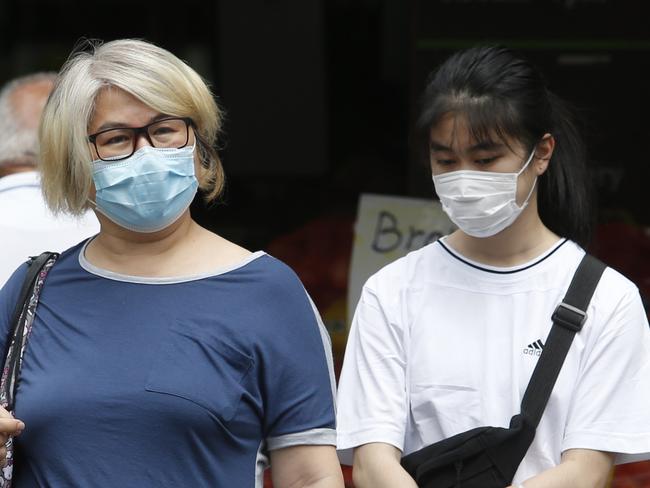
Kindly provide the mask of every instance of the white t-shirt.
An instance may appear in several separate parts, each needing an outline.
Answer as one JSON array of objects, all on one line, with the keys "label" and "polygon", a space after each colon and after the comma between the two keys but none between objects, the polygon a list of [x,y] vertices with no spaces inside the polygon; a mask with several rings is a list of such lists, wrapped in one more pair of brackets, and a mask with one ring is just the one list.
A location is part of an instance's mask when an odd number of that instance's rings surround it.
[{"label": "white t-shirt", "polygon": [[46,205],[41,192],[39,172],[34,171],[13,174],[0,178],[0,288],[4,284],[18,266],[26,261],[30,256],[37,255],[44,251],[60,252],[99,232],[99,224],[93,212],[90,211],[78,218],[65,215],[54,216]]},{"label": "white t-shirt", "polygon": [[[512,268],[489,267],[466,259],[444,244],[444,238],[393,262],[371,277],[364,287],[351,327],[339,385],[337,417],[338,447],[342,461],[350,463],[349,449],[370,442],[389,443],[407,454],[455,434],[484,425],[507,427],[512,416],[519,413],[521,399],[550,329],[552,313],[564,294],[585,251],[571,241],[561,240],[552,249],[527,264]],[[576,335],[536,433],[535,438],[513,481],[517,484],[559,463],[562,452],[572,447],[617,452],[617,464],[650,458],[650,330],[636,285],[610,267],[604,272],[588,309],[588,318],[581,332]]]}]

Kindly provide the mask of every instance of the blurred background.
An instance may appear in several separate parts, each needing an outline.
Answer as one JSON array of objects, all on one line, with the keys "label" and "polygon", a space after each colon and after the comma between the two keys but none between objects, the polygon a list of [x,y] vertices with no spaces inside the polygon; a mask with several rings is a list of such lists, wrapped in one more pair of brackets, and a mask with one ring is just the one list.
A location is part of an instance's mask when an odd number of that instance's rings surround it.
[{"label": "blurred background", "polygon": [[[178,2],[35,0],[0,0],[0,81],[38,70],[58,70],[80,39],[142,38],[165,47],[189,63],[208,81],[226,114],[220,150],[227,176],[227,189],[220,203],[208,207],[198,197],[192,205],[193,216],[204,226],[252,250],[263,249],[288,263],[297,271],[325,318],[333,340],[338,372],[346,337],[344,309],[356,214],[360,195],[368,193],[430,199],[434,194],[429,172],[416,159],[408,141],[418,98],[430,70],[454,50],[478,44],[501,43],[521,51],[544,71],[551,89],[574,105],[581,118],[590,153],[591,172],[597,191],[599,227],[590,250],[632,279],[650,297],[650,208],[646,198],[650,174],[650,81],[649,3],[641,0],[186,0]],[[650,486],[647,466],[641,474],[615,480],[615,487]]]}]

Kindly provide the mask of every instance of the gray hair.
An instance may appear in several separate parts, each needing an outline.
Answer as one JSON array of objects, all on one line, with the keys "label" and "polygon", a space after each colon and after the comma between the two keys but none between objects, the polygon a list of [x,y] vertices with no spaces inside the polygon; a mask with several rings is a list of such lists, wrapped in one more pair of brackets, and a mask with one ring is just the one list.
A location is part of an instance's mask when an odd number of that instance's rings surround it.
[{"label": "gray hair", "polygon": [[39,147],[38,128],[25,126],[18,115],[16,102],[13,98],[17,90],[28,85],[48,82],[54,85],[57,73],[49,72],[38,72],[15,78],[6,83],[0,90],[0,167],[12,164],[31,165],[37,166],[38,162]]}]

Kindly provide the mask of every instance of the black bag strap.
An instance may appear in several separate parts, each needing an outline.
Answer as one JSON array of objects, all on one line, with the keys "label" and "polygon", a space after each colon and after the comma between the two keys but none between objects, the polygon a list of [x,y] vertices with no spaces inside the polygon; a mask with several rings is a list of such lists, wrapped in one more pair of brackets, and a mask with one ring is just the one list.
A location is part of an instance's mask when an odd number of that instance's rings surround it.
[{"label": "black bag strap", "polygon": [[542,352],[539,358],[523,397],[521,405],[521,412],[535,429],[539,423],[575,334],[581,330],[587,318],[587,311],[589,303],[606,265],[589,254],[585,254],[574,275],[563,300],[557,307],[552,316],[553,323]]},{"label": "black bag strap", "polygon": [[[7,374],[8,378],[14,378],[14,381],[8,381],[2,386],[9,389],[11,384],[15,390],[16,381],[20,367],[21,357],[21,348],[19,344],[25,334],[25,324],[26,326],[25,314],[28,307],[31,296],[38,277],[43,269],[50,259],[57,259],[60,254],[47,251],[37,256],[30,257],[28,264],[28,268],[10,324],[11,326],[7,339],[4,356],[4,367],[8,369]],[[13,391],[5,391],[9,410],[13,409]]]}]

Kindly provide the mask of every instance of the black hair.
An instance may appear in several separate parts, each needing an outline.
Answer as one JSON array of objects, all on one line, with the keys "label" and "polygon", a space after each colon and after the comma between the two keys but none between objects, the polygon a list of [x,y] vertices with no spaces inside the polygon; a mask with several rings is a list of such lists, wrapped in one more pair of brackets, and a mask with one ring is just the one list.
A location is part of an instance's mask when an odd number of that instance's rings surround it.
[{"label": "black hair", "polygon": [[538,180],[538,206],[540,217],[546,226],[558,235],[571,239],[586,247],[590,240],[594,222],[591,201],[591,186],[586,167],[586,150],[572,109],[548,89],[541,72],[522,56],[503,46],[479,46],[460,51],[452,55],[431,73],[420,102],[420,111],[416,126],[416,135],[420,154],[429,161],[429,132],[447,113],[454,113],[466,117],[471,136],[480,141],[489,140],[494,134],[506,143],[507,136],[518,141],[531,151],[546,132],[554,136],[556,145],[547,169]]}]

